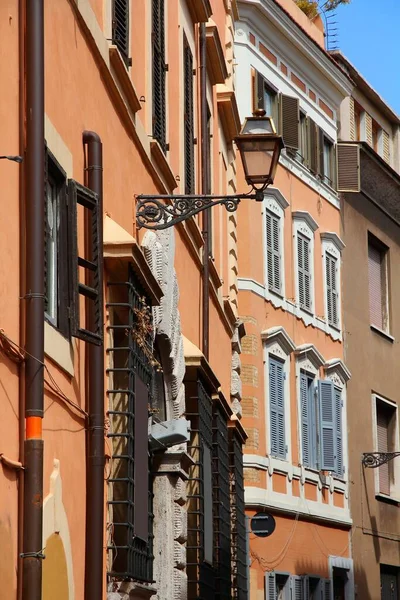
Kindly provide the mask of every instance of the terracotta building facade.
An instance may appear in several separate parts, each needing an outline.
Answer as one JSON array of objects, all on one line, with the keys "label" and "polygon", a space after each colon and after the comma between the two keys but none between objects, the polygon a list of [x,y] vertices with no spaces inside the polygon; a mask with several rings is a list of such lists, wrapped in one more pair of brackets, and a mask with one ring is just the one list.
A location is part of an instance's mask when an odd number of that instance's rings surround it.
[{"label": "terracotta building facade", "polygon": [[[242,202],[238,212],[239,274],[238,278],[240,314],[247,330],[242,345],[243,422],[248,435],[244,458],[246,508],[250,526],[250,597],[254,600],[282,598],[353,598],[354,590],[349,494],[350,488],[347,428],[347,390],[350,374],[344,355],[344,330],[342,292],[342,254],[345,246],[341,236],[341,208],[336,179],[337,126],[342,102],[352,89],[352,80],[324,50],[319,24],[312,24],[292,2],[242,0],[239,4],[240,19],[236,29],[235,44],[239,112],[242,120],[250,111],[261,107],[272,118],[285,143],[273,186],[267,189],[262,203]],[[266,514],[275,519],[275,531],[268,537],[259,537],[252,532],[257,528],[253,517]]]},{"label": "terracotta building facade", "polygon": [[236,217],[218,208],[209,220],[198,216],[162,232],[138,230],[136,194],[233,193],[236,189],[235,152],[231,142],[240,129],[235,93],[234,23],[238,16],[235,0],[111,0],[9,1],[0,6],[0,32],[8,51],[0,56],[4,96],[0,102],[2,154],[21,155],[23,162],[0,160],[3,193],[9,207],[2,223],[1,249],[6,257],[0,269],[2,293],[0,379],[5,428],[0,455],[0,543],[7,557],[0,566],[2,597],[39,599],[198,598],[247,598],[247,578],[242,449],[246,436],[241,423],[240,352],[244,329],[238,318]]}]

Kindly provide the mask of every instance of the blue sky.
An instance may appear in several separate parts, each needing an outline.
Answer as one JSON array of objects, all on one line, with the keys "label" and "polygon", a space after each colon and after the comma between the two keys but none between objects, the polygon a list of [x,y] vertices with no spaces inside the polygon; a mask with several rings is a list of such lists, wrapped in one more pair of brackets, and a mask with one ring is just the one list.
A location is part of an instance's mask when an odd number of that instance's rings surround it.
[{"label": "blue sky", "polygon": [[351,4],[342,6],[336,9],[336,17],[338,32],[338,47],[350,61],[393,109],[400,115],[400,0],[352,0]]}]

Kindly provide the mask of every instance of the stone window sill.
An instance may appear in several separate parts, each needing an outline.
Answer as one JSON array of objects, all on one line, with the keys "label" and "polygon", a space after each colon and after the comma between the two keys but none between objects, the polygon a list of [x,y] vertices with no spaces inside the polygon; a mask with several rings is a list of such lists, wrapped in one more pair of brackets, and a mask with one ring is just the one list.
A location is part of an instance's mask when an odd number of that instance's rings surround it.
[{"label": "stone window sill", "polygon": [[383,337],[387,339],[388,341],[393,342],[395,341],[395,339],[392,335],[385,331],[372,324],[370,325],[370,329],[378,334]]}]

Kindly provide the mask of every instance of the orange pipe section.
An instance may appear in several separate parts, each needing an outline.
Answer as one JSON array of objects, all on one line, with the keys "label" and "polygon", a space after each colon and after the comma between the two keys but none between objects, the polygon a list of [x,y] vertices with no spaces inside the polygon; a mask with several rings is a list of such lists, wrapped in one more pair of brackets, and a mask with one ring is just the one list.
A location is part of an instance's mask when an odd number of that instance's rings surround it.
[{"label": "orange pipe section", "polygon": [[36,416],[26,418],[26,440],[33,439],[42,439],[42,418]]}]

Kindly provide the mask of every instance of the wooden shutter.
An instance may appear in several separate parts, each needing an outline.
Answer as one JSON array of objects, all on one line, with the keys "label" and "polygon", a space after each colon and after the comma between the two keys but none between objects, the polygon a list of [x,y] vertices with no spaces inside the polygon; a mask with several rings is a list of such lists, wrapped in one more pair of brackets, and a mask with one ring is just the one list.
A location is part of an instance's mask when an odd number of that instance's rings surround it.
[{"label": "wooden shutter", "polygon": [[265,109],[264,102],[264,79],[260,73],[256,71],[255,76],[255,108]]},{"label": "wooden shutter", "polygon": [[167,150],[166,139],[166,98],[165,79],[166,75],[165,54],[164,14],[164,0],[152,0],[152,38],[153,60],[153,136],[159,143],[164,152]]},{"label": "wooden shutter", "polygon": [[370,323],[383,330],[383,309],[382,268],[382,252],[369,242],[368,247],[368,259],[369,281],[369,294],[370,316]]},{"label": "wooden shutter", "polygon": [[388,133],[384,130],[382,130],[382,156],[385,161],[389,164],[390,164],[390,138]]},{"label": "wooden shutter", "polygon": [[318,141],[317,145],[318,161],[318,167],[317,172],[320,176],[323,182],[326,182],[325,176],[328,175],[325,173],[324,156],[324,133],[321,128],[317,127],[317,137]]},{"label": "wooden shutter", "polygon": [[185,194],[194,194],[195,190],[194,155],[194,135],[193,80],[193,57],[186,38],[184,40],[184,141],[185,145],[184,149],[185,155]]},{"label": "wooden shutter", "polygon": [[266,235],[267,257],[267,268],[268,286],[269,290],[281,293],[281,266],[280,231],[280,218],[268,211],[266,213]]},{"label": "wooden shutter", "polygon": [[49,181],[48,180],[48,162],[49,158],[47,145],[45,142],[44,167],[44,232],[44,292],[45,296],[44,301],[44,309],[47,313],[49,300],[47,296],[48,262],[48,256],[47,258],[48,250],[48,239],[49,231],[48,227],[47,202],[48,202],[47,198]]},{"label": "wooden shutter", "polygon": [[127,66],[130,66],[130,61],[129,56],[130,52],[129,43],[129,0],[113,0],[112,9],[112,41],[118,48]]},{"label": "wooden shutter", "polygon": [[365,129],[364,133],[365,137],[365,141],[372,147],[373,147],[373,128],[372,117],[366,112],[364,112],[364,123]]},{"label": "wooden shutter", "polygon": [[343,444],[342,421],[342,397],[340,389],[334,387],[334,399],[335,421],[335,432],[336,454],[336,466],[335,471],[339,477],[343,476],[344,471],[343,460]]},{"label": "wooden shutter", "polygon": [[356,131],[355,110],[355,106],[353,97],[350,96],[348,99],[349,101],[349,105],[350,127],[350,140],[352,141],[356,140]]},{"label": "wooden shutter", "polygon": [[298,98],[284,95],[282,94],[280,98],[280,128],[285,146],[294,150],[298,150],[299,146],[299,102]]},{"label": "wooden shutter", "polygon": [[297,243],[298,261],[298,274],[299,296],[299,303],[302,309],[311,310],[311,283],[310,260],[310,240],[298,233]]},{"label": "wooden shutter", "polygon": [[339,321],[338,306],[337,272],[337,259],[326,252],[325,256],[326,278],[327,307],[328,323],[337,327]]},{"label": "wooden shutter", "polygon": [[292,576],[291,579],[291,592],[292,590],[291,596],[292,600],[304,600],[304,591],[303,578],[298,576]]},{"label": "wooden shutter", "polygon": [[338,143],[336,152],[337,180],[337,191],[342,192],[360,192],[360,150],[358,144],[346,144]]},{"label": "wooden shutter", "polygon": [[334,399],[334,387],[331,381],[320,380],[319,383],[319,398],[320,420],[320,437],[321,459],[321,466],[323,470],[331,471],[335,471],[336,463],[335,422]]},{"label": "wooden shutter", "polygon": [[318,128],[315,122],[310,118],[308,120],[309,146],[309,167],[311,172],[317,175],[318,169]]},{"label": "wooden shutter", "polygon": [[149,526],[148,509],[149,506],[148,487],[148,413],[149,397],[147,385],[143,382],[139,376],[135,372],[135,384],[134,389],[135,393],[134,404],[134,535],[144,541],[148,542]]},{"label": "wooden shutter", "polygon": [[266,596],[266,600],[276,600],[276,576],[274,572],[266,572],[265,577]]},{"label": "wooden shutter", "polygon": [[[383,403],[377,401],[377,432],[378,452],[382,452],[384,453],[389,452],[389,435],[390,413],[390,409],[386,408]],[[379,466],[379,492],[385,494],[390,495],[390,467],[389,463]]]},{"label": "wooden shutter", "polygon": [[[103,247],[103,241],[100,237],[102,216],[98,209],[98,195],[73,180],[69,180],[68,187],[68,216],[69,250],[71,281],[71,305],[70,309],[71,327],[71,334],[87,342],[101,345],[103,338],[103,263],[102,259]],[[78,213],[77,208],[78,204],[89,212],[85,232],[85,245],[89,255],[84,257],[78,255]],[[80,327],[80,299],[81,295],[85,300],[85,306],[90,309],[92,316],[91,322],[87,319],[86,327]],[[85,284],[79,281],[79,268],[85,269]]]},{"label": "wooden shutter", "polygon": [[312,450],[311,443],[311,421],[308,386],[308,379],[305,374],[301,373],[300,378],[300,395],[301,417],[302,452],[303,461],[303,465],[310,467],[311,465]]},{"label": "wooden shutter", "polygon": [[271,455],[286,459],[285,428],[284,391],[284,367],[282,363],[270,357],[269,362],[269,390],[270,412],[270,437]]}]

